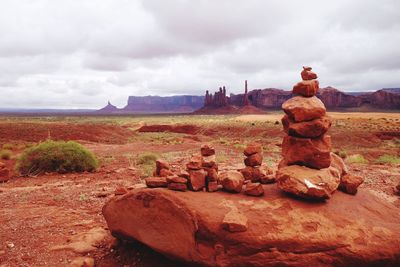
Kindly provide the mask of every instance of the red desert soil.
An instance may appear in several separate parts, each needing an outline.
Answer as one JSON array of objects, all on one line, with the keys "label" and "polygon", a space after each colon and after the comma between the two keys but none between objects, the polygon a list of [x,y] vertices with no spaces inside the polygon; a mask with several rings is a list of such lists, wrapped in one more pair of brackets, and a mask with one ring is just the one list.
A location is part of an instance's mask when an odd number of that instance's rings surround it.
[{"label": "red desert soil", "polygon": [[[105,123],[27,122],[0,122],[0,144],[10,143],[23,146],[27,143],[45,140],[49,132],[52,139],[78,140],[96,154],[102,165],[96,173],[66,174],[45,174],[35,177],[19,177],[15,171],[10,181],[0,185],[0,266],[68,266],[76,257],[85,256],[94,258],[96,266],[179,266],[170,260],[137,243],[126,245],[116,244],[107,229],[101,210],[105,202],[114,195],[114,190],[118,187],[134,188],[136,183],[142,183],[140,176],[141,167],[135,164],[135,158],[145,152],[157,152],[176,165],[180,165],[205,142],[213,144],[216,149],[218,162],[221,170],[235,169],[243,166],[242,152],[244,142],[259,141],[264,146],[264,162],[274,168],[280,160],[280,146],[283,134],[280,123],[274,124],[281,119],[282,114],[273,114],[250,118],[237,117],[220,119],[229,122],[207,126],[193,122],[165,127],[165,123],[149,123],[149,129],[159,129],[158,133],[133,131],[126,127],[116,124]],[[383,140],[377,136],[376,132],[398,132],[400,128],[400,121],[396,121],[397,117],[389,117],[389,123],[379,115],[371,121],[367,118],[347,118],[351,115],[344,115],[332,125],[333,146],[334,150],[345,151],[348,155],[361,153],[369,160],[370,164],[348,163],[351,173],[364,177],[365,182],[361,187],[369,189],[374,194],[399,207],[399,197],[395,195],[393,189],[400,180],[400,165],[375,165],[373,160],[384,154],[398,154],[399,150],[393,140]],[[15,160],[1,160],[10,168],[14,168]],[[13,151],[13,157],[17,156],[23,149],[17,146]],[[127,123],[132,129],[141,125]],[[266,117],[270,116],[268,123],[261,123]]]},{"label": "red desert soil", "polygon": [[82,140],[103,143],[125,143],[132,134],[130,130],[117,125],[108,124],[88,123],[84,124],[80,123],[41,123],[21,122],[17,123],[13,122],[0,122],[0,142],[20,141],[35,142],[46,140],[49,136],[55,140]]}]

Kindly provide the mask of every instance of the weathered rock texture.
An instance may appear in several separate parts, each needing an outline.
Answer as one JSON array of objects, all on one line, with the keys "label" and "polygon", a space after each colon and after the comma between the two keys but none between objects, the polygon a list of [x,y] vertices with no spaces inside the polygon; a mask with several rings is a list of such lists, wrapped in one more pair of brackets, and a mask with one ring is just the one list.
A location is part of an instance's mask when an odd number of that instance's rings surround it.
[{"label": "weathered rock texture", "polygon": [[[265,193],[263,197],[254,198],[248,197],[244,200],[241,194],[194,192],[178,192],[160,188],[154,189],[136,189],[127,194],[110,199],[103,208],[103,214],[113,235],[120,238],[135,239],[165,255],[191,264],[195,263],[208,266],[400,266],[400,209],[392,205],[363,189],[355,197],[338,191],[329,203],[299,201],[286,196],[274,186],[264,186]],[[241,217],[233,223],[246,226],[247,231],[230,233],[223,228],[224,217],[232,211],[240,213]]]}]

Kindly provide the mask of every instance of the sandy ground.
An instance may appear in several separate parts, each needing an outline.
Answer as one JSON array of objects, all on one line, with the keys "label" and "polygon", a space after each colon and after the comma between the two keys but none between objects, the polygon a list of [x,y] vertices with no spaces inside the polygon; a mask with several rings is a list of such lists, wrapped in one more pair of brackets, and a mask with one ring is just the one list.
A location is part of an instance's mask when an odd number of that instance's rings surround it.
[{"label": "sandy ground", "polygon": [[[122,186],[129,189],[142,185],[143,170],[136,160],[142,153],[154,152],[171,162],[177,168],[183,165],[191,154],[197,152],[204,142],[210,143],[216,147],[217,157],[221,170],[236,169],[243,166],[242,150],[245,144],[252,141],[261,142],[264,148],[264,163],[275,169],[280,159],[280,145],[283,135],[280,123],[281,113],[275,113],[264,115],[259,115],[200,117],[175,117],[124,119],[117,123],[101,122],[92,123],[91,118],[77,119],[71,123],[56,119],[51,123],[27,119],[30,131],[19,131],[27,126],[18,120],[10,122],[0,122],[0,144],[13,143],[13,160],[2,160],[10,169],[14,169],[15,159],[23,150],[26,145],[45,139],[50,128],[51,138],[78,140],[95,153],[101,162],[101,166],[96,173],[45,174],[34,177],[19,177],[15,170],[9,181],[0,185],[0,267],[17,266],[70,266],[73,261],[82,256],[94,259],[96,266],[176,266],[185,265],[167,259],[139,243],[119,243],[109,233],[101,212],[102,207],[106,201],[114,195],[115,189]],[[343,152],[349,157],[356,154],[362,154],[368,163],[347,162],[351,172],[364,177],[365,183],[361,186],[371,189],[375,194],[396,206],[400,206],[399,196],[395,195],[394,188],[400,181],[400,164],[377,164],[376,159],[385,154],[400,156],[400,119],[398,114],[384,113],[335,113],[329,113],[335,119],[331,132],[335,151]],[[179,127],[170,127],[165,132],[161,126],[158,133],[136,131],[143,125],[160,125],[162,124],[179,124]],[[180,127],[187,124],[192,127]]]}]

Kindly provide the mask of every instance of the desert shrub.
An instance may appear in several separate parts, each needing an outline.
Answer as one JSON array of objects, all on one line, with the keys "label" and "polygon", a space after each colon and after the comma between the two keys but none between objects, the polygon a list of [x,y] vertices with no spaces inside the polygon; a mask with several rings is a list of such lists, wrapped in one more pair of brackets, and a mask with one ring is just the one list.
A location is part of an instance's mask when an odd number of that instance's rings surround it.
[{"label": "desert shrub", "polygon": [[355,154],[348,156],[346,160],[348,164],[349,163],[353,163],[364,164],[368,164],[368,160],[364,158],[364,156],[360,154]]},{"label": "desert shrub", "polygon": [[155,169],[156,163],[155,165],[156,160],[160,157],[157,154],[149,152],[138,155],[137,164],[141,172],[141,176],[144,177],[152,176],[153,172]]},{"label": "desert shrub", "polygon": [[7,144],[3,144],[2,148],[8,150],[12,150],[14,147],[14,145],[9,143],[5,143]]},{"label": "desert shrub", "polygon": [[94,154],[78,143],[73,141],[56,141],[48,140],[26,149],[18,159],[16,167],[19,172],[23,175],[33,175],[45,172],[75,172],[92,171],[96,170],[98,166],[98,162]]},{"label": "desert shrub", "polygon": [[9,160],[11,158],[12,152],[10,150],[6,149],[2,149],[0,152],[0,158],[5,160]]},{"label": "desert shrub", "polygon": [[144,165],[155,164],[156,160],[157,160],[158,156],[157,154],[149,152],[141,154],[138,156],[138,160],[137,163],[141,165]]},{"label": "desert shrub", "polygon": [[400,164],[400,157],[394,155],[390,155],[386,154],[379,157],[379,158],[375,160],[375,163],[379,164],[383,164],[396,165]]}]

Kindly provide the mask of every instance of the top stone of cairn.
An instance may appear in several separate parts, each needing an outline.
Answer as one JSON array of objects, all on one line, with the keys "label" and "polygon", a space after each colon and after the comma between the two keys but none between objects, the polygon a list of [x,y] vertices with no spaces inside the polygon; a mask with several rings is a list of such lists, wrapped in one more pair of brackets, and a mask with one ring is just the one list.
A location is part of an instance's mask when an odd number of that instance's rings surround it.
[{"label": "top stone of cairn", "polygon": [[303,66],[303,70],[301,73],[302,81],[296,84],[293,88],[293,93],[296,94],[306,97],[311,97],[317,94],[319,87],[319,83],[317,79],[317,74],[311,71],[312,68],[310,67]]}]

